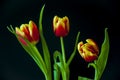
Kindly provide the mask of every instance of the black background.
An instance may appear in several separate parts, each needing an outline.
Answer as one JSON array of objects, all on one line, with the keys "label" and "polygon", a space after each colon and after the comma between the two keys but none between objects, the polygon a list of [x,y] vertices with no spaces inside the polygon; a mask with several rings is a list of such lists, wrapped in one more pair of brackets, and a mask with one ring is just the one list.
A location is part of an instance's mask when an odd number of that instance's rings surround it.
[{"label": "black background", "polygon": [[[65,45],[66,51],[66,56],[68,60],[68,58],[73,49],[76,35],[79,30],[81,33],[79,40],[79,41],[83,40],[83,41],[88,38],[92,38],[93,39],[97,42],[99,47],[101,47],[101,45],[104,39],[104,30],[106,26],[108,29],[110,40],[110,51],[108,60],[106,68],[101,79],[102,80],[117,80],[120,78],[119,75],[120,67],[119,63],[120,57],[119,59],[120,54],[119,49],[119,33],[117,17],[117,4],[116,0],[71,0],[73,1],[67,0],[47,0],[49,1],[41,0],[2,0],[4,1],[0,1],[0,80],[44,80],[44,77],[42,73],[34,62],[28,54],[26,54],[26,53],[18,42],[14,35],[13,35],[8,31],[6,27],[10,25],[14,27],[19,26],[24,23],[28,23],[30,19],[31,20],[33,20],[38,26],[39,14],[41,8],[45,3],[45,8],[43,18],[43,28],[47,43],[51,52],[51,57],[52,61],[52,54],[56,49],[61,51],[60,47],[59,38],[55,37],[53,32],[52,29],[52,20],[55,15],[57,15],[61,17],[66,16],[68,16],[70,21],[70,32],[68,36],[64,38]],[[91,78],[95,77],[94,76],[94,70],[91,66],[88,70],[87,66],[88,62],[87,64],[79,55],[78,52],[77,52],[75,57],[72,62],[70,66],[71,73],[70,80],[77,80],[77,75],[85,76]],[[39,45],[40,43],[37,46],[41,49],[41,45]]]}]

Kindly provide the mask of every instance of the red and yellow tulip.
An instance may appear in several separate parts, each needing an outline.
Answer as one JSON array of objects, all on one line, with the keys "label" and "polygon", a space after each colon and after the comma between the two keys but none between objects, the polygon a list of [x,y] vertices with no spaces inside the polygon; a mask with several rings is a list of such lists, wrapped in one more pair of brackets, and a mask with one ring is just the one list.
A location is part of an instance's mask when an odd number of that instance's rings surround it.
[{"label": "red and yellow tulip", "polygon": [[56,36],[59,37],[63,37],[67,35],[68,35],[70,26],[68,17],[66,16],[62,18],[61,18],[57,16],[56,15],[53,19],[53,30]]},{"label": "red and yellow tulip", "polygon": [[87,39],[86,42],[88,42],[84,44],[82,41],[78,43],[78,51],[80,54],[82,58],[85,58],[83,59],[87,62],[91,62],[97,59],[99,54],[99,50],[97,44],[91,39]]},{"label": "red and yellow tulip", "polygon": [[24,37],[26,39],[33,44],[36,44],[39,40],[39,33],[38,29],[36,25],[33,21],[29,21],[29,24],[22,24],[19,29],[18,27],[15,28],[16,32],[17,36],[18,34],[18,38],[22,44],[27,45],[26,40],[25,42]]}]

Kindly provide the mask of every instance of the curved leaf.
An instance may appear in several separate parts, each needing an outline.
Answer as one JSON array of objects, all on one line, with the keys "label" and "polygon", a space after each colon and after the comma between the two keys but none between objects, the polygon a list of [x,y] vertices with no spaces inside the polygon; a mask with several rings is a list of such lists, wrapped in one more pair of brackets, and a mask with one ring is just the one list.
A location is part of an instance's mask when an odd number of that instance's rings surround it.
[{"label": "curved leaf", "polygon": [[62,56],[60,52],[59,51],[55,51],[53,54],[53,58],[55,63],[57,62],[57,57],[58,59],[60,60],[58,61],[63,63]]},{"label": "curved leaf", "polygon": [[102,75],[107,63],[109,51],[109,45],[110,47],[109,42],[109,38],[107,30],[107,28],[105,28],[105,36],[104,41],[102,45],[100,54],[96,63],[98,70],[97,68],[98,72],[97,70],[98,75],[98,79],[96,80],[99,80]]},{"label": "curved leaf", "polygon": [[88,79],[90,78],[78,76],[78,80],[94,80],[92,79]]},{"label": "curved leaf", "polygon": [[76,40],[75,44],[74,49],[70,57],[67,62],[68,67],[69,66],[75,55],[76,51],[79,38],[80,34],[80,32],[78,32],[76,39]]}]

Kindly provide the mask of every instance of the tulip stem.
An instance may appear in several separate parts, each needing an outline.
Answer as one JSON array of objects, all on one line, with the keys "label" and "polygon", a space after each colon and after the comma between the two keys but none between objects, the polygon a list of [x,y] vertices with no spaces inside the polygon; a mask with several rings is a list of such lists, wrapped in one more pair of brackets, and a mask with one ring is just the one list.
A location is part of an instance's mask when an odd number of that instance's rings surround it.
[{"label": "tulip stem", "polygon": [[62,54],[63,61],[65,64],[66,60],[65,57],[65,53],[64,46],[63,37],[60,37],[61,46]]}]

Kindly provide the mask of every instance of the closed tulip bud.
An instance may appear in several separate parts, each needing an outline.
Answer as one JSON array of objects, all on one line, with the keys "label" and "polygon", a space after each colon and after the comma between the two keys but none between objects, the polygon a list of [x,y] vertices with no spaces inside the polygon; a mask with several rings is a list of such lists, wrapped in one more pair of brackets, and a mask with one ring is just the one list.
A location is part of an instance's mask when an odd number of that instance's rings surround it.
[{"label": "closed tulip bud", "polygon": [[26,40],[25,42],[24,38],[33,44],[36,44],[39,40],[39,33],[38,29],[36,25],[33,21],[29,21],[29,24],[22,24],[19,29],[18,27],[15,28],[16,32],[17,36],[18,34],[18,38],[21,43],[25,45],[27,45]]},{"label": "closed tulip bud", "polygon": [[53,30],[56,36],[59,37],[63,37],[68,35],[70,26],[69,24],[69,20],[67,16],[66,16],[62,18],[61,18],[57,16],[56,15],[53,19]]},{"label": "closed tulip bud", "polygon": [[91,62],[97,59],[99,54],[99,50],[97,44],[91,39],[87,39],[86,42],[88,42],[84,44],[82,41],[78,43],[78,51],[82,58],[87,62]]}]

